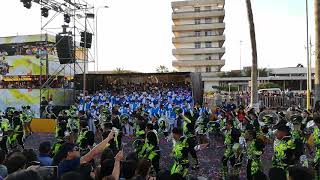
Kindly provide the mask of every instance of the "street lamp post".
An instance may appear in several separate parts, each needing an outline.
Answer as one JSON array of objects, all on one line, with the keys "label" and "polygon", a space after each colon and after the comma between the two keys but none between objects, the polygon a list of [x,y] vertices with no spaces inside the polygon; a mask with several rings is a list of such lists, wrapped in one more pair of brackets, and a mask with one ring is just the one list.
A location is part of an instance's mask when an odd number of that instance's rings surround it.
[{"label": "street lamp post", "polygon": [[310,79],[311,77],[310,75],[311,71],[310,73],[311,67],[310,69],[311,64],[310,63],[309,44],[309,25],[308,8],[308,0],[306,0],[306,26],[307,42],[307,105],[306,105],[308,110],[311,109],[311,89],[312,85],[310,81],[312,79]]},{"label": "street lamp post", "polygon": [[98,62],[99,64],[98,57],[99,57],[98,50],[98,13],[99,9],[104,8],[110,8],[107,6],[99,6],[96,11],[96,32],[95,39],[96,37],[95,41],[96,59],[95,63],[96,65],[96,71],[98,71],[99,66]]}]

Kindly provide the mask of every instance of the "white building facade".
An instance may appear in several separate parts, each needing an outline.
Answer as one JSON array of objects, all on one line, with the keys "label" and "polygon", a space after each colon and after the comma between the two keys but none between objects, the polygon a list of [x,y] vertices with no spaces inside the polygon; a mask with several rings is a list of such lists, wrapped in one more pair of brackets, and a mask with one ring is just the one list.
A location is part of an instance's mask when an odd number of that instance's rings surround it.
[{"label": "white building facade", "polygon": [[[226,49],[223,46],[225,39],[224,31],[226,26],[224,22],[225,12],[224,8],[225,0],[190,0],[188,1],[178,1],[172,2],[172,8],[173,10],[172,17],[174,25],[173,24],[172,30],[174,34],[172,41],[175,48],[172,52],[176,59],[171,63],[179,72],[200,72],[203,77],[214,77],[221,69],[225,64],[225,60],[222,59]],[[213,83],[204,81],[204,90],[207,91],[209,87],[212,87]]]}]

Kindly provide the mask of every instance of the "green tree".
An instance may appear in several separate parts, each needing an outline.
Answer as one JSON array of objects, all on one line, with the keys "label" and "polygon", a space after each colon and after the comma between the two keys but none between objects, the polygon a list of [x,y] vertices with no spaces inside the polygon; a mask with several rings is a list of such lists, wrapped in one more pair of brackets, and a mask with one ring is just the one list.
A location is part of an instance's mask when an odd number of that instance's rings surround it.
[{"label": "green tree", "polygon": [[169,72],[168,68],[166,66],[162,65],[160,65],[160,66],[156,68],[156,72],[161,73],[165,73]]},{"label": "green tree", "polygon": [[[268,77],[269,73],[269,70],[265,68],[261,68],[263,69],[258,69],[258,73],[259,77]],[[250,77],[251,75],[251,69],[248,69],[244,71],[244,76],[246,77]]]},{"label": "green tree", "polygon": [[268,77],[269,73],[269,70],[265,69],[267,68],[263,68],[258,70],[259,72],[259,77]]},{"label": "green tree", "polygon": [[120,67],[117,68],[114,70],[113,71],[114,74],[122,74],[126,72],[123,68],[118,68]]},{"label": "green tree", "polygon": [[259,89],[263,89],[274,88],[280,88],[280,86],[278,84],[270,82],[266,83],[263,83],[259,84]]}]

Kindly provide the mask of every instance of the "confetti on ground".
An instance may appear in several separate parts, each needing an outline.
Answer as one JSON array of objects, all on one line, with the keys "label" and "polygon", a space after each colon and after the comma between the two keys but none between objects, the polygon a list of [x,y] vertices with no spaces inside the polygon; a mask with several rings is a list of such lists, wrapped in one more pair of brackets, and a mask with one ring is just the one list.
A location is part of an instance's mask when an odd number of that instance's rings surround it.
[{"label": "confetti on ground", "polygon": [[[210,140],[210,144],[208,148],[197,152],[198,157],[200,164],[200,169],[196,170],[191,170],[190,168],[189,175],[197,177],[201,177],[201,179],[218,180],[220,179],[221,160],[223,155],[224,148],[222,139],[218,137]],[[172,143],[164,139],[161,139],[160,142],[161,155],[160,166],[163,170],[169,170],[174,160],[170,157],[172,147]],[[37,151],[40,143],[44,141],[48,141],[53,142],[54,140],[54,134],[42,133],[34,133],[25,140],[25,148],[31,148]],[[271,166],[271,160],[273,152],[272,145],[267,145],[264,152],[262,159],[264,167],[264,172],[268,175],[268,171]],[[129,137],[123,137],[124,152],[127,154],[132,151],[131,145],[134,139]],[[244,159],[242,168],[240,173],[241,179],[246,179],[246,160]]]}]

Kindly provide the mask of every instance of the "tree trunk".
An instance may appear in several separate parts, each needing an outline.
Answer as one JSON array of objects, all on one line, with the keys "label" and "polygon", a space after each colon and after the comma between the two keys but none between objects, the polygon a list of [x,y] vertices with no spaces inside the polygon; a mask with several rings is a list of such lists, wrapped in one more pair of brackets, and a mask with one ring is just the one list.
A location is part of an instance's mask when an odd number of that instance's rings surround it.
[{"label": "tree trunk", "polygon": [[248,20],[249,24],[250,36],[251,40],[252,56],[251,78],[251,96],[250,107],[258,108],[258,80],[257,73],[258,75],[257,60],[257,52],[256,43],[255,30],[253,16],[251,2],[251,0],[246,0],[247,12]]},{"label": "tree trunk", "polygon": [[[314,83],[315,89],[314,98],[315,96],[315,102],[320,100],[320,62],[320,31],[319,27],[320,19],[319,9],[320,5],[320,1],[318,0],[314,0],[314,4],[315,26],[315,32],[316,36],[315,41],[315,48],[316,46],[315,53],[315,79]],[[319,109],[318,110],[319,112]]]}]

